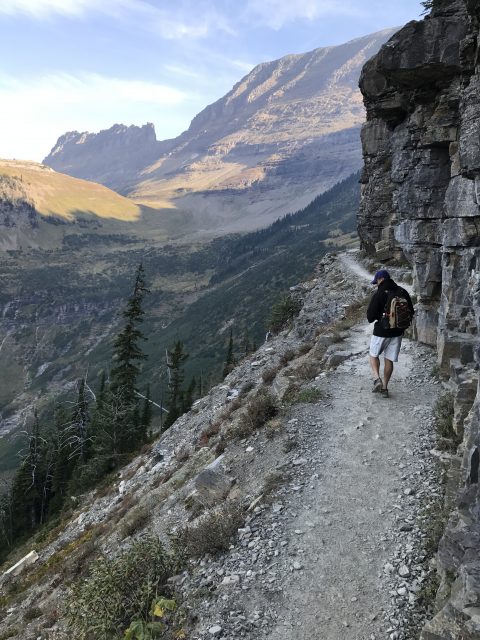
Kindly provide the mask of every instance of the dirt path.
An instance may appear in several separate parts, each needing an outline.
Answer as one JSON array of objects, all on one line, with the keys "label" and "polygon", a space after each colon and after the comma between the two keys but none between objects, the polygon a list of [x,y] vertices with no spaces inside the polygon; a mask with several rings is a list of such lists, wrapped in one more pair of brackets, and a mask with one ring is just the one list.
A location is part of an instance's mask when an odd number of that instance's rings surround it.
[{"label": "dirt path", "polygon": [[325,403],[298,406],[292,413],[306,460],[305,467],[314,472],[300,499],[288,498],[284,507],[291,514],[284,535],[289,541],[290,560],[295,559],[297,571],[286,573],[282,584],[283,600],[279,618],[269,637],[275,640],[346,640],[390,637],[393,627],[388,633],[383,617],[391,605],[388,580],[383,568],[395,556],[397,544],[413,542],[412,533],[399,531],[403,525],[407,530],[416,509],[414,503],[423,478],[415,473],[425,464],[419,453],[431,444],[429,418],[438,388],[424,368],[430,366],[425,349],[409,341],[403,345],[401,360],[395,370],[389,400],[371,393],[371,378],[367,361],[367,348],[371,328],[358,326],[351,333],[351,338],[341,347],[360,354],[347,360],[319,383],[320,390],[330,399]]},{"label": "dirt path", "polygon": [[[272,446],[259,435],[243,442],[246,451],[269,458],[271,470],[283,479],[266,501],[260,499],[227,555],[200,565],[196,584],[217,588],[218,599],[199,611],[202,622],[199,638],[293,640],[411,640],[415,637],[409,629],[412,619],[418,629],[424,619],[416,601],[426,576],[419,517],[426,503],[441,491],[435,476],[435,462],[431,451],[435,442],[432,409],[441,387],[433,374],[434,350],[405,339],[389,388],[390,398],[371,393],[372,379],[367,355],[372,328],[364,321],[351,328],[333,348],[333,360],[342,363],[333,369],[322,368],[315,379],[304,382],[303,391],[311,390],[312,403],[292,404],[282,417],[285,452],[273,463]],[[372,276],[349,253],[338,256],[340,263],[327,277],[334,286],[341,286],[346,268],[355,275],[355,282],[371,280]],[[309,315],[302,327],[317,324],[324,305],[332,305],[328,288],[313,290],[303,310]],[[272,353],[283,349],[277,339],[271,346]]]}]

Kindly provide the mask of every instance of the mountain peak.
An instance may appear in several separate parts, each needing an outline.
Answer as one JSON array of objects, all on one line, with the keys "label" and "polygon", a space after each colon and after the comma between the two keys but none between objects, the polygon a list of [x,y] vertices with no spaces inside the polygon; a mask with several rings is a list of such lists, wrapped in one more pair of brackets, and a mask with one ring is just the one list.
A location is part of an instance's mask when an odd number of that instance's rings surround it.
[{"label": "mountain peak", "polygon": [[99,182],[130,196],[140,203],[155,207],[174,206],[193,215],[207,228],[245,230],[266,225],[282,215],[304,206],[319,194],[361,167],[359,129],[365,118],[362,96],[357,88],[361,67],[395,31],[388,29],[336,46],[318,48],[303,54],[289,54],[279,59],[261,63],[235,84],[227,94],[204,109],[194,117],[188,129],[174,140],[157,142],[152,123],[137,128],[117,125],[96,134],[65,134],[44,161],[59,171]]}]

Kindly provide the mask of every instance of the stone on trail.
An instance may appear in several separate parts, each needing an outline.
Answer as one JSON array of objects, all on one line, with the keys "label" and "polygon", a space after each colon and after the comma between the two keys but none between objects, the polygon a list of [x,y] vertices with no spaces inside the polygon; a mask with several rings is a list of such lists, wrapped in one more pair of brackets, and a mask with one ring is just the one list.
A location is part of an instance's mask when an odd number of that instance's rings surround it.
[{"label": "stone on trail", "polygon": [[208,629],[208,631],[210,635],[215,637],[219,636],[222,631],[222,627],[219,625],[214,625]]}]

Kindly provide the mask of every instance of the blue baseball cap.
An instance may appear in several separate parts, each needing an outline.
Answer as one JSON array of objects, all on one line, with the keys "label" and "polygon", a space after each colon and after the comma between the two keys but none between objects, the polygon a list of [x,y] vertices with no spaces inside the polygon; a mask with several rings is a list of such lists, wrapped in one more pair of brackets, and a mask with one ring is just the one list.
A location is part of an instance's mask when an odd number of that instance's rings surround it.
[{"label": "blue baseball cap", "polygon": [[390,275],[388,271],[383,269],[376,272],[371,284],[377,284],[378,280],[381,278],[385,279],[389,279]]}]

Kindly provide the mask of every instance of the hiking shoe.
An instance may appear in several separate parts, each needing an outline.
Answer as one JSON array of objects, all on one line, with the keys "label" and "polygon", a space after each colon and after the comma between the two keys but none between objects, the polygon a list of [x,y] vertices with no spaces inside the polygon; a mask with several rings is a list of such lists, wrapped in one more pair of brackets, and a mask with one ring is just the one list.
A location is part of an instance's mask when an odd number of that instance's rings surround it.
[{"label": "hiking shoe", "polygon": [[388,389],[381,388],[381,393],[382,397],[387,398],[389,397],[389,393]]},{"label": "hiking shoe", "polygon": [[383,384],[381,379],[379,378],[377,378],[374,382],[372,392],[377,393],[382,391]]}]

